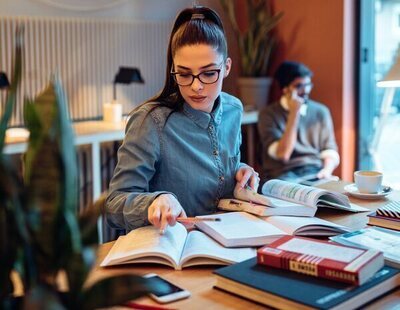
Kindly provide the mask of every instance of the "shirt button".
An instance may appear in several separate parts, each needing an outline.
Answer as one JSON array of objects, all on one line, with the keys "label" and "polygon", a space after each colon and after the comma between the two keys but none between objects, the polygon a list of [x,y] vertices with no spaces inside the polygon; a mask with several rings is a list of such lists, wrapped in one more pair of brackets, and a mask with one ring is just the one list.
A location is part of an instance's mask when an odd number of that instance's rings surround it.
[{"label": "shirt button", "polygon": [[216,150],[214,150],[213,153],[213,155],[218,156],[219,154],[220,153]]},{"label": "shirt button", "polygon": [[221,176],[219,177],[220,181],[224,181],[224,176]]}]

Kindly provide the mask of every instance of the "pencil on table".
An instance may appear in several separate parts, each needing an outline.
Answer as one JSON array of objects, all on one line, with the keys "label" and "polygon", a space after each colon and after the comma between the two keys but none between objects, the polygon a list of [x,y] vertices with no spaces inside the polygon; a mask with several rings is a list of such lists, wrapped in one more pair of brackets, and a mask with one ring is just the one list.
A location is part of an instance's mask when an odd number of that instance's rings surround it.
[{"label": "pencil on table", "polygon": [[209,221],[221,221],[221,218],[211,217],[178,217],[177,220],[179,222],[192,222]]}]

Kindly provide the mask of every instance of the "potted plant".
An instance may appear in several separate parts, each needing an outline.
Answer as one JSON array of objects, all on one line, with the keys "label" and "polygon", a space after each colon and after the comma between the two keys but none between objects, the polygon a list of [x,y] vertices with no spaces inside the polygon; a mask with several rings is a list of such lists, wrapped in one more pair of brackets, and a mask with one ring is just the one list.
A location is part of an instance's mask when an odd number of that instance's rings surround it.
[{"label": "potted plant", "polygon": [[[25,123],[30,132],[28,148],[24,156],[23,179],[3,153],[6,129],[14,108],[16,95],[20,84],[22,67],[23,31],[18,27],[16,38],[16,50],[13,74],[4,112],[0,121],[0,309],[92,309],[120,304],[143,295],[152,290],[165,290],[160,284],[151,282],[139,276],[126,275],[104,279],[89,287],[85,287],[85,281],[96,256],[94,244],[97,244],[97,219],[101,210],[98,205],[87,208],[83,214],[77,217],[77,165],[73,139],[73,131],[68,117],[66,99],[58,79],[54,77],[46,89],[33,100],[26,100],[24,109]],[[10,280],[17,274],[24,292],[18,299],[13,294],[15,281]],[[61,293],[57,280],[61,273],[69,289]]]},{"label": "potted plant", "polygon": [[223,9],[227,13],[237,39],[240,59],[240,67],[241,75],[238,82],[240,96],[244,104],[246,109],[252,109],[263,106],[268,99],[270,85],[272,84],[272,78],[267,76],[271,56],[276,44],[272,31],[283,16],[283,11],[273,15],[269,4],[267,0],[245,0],[247,15],[246,19],[247,23],[246,27],[240,27],[236,17],[238,0],[220,0]]}]

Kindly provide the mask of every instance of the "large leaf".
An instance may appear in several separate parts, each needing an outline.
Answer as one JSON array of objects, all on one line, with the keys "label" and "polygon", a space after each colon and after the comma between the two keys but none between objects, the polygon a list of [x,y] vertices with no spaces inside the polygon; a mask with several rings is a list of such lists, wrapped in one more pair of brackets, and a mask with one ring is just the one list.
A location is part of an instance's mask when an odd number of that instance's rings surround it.
[{"label": "large leaf", "polygon": [[168,292],[168,287],[163,283],[156,280],[158,279],[149,279],[133,275],[122,275],[108,278],[101,280],[83,292],[81,305],[83,309],[94,309],[102,307],[109,307],[123,304],[130,300],[138,298],[150,292],[160,293],[162,294]]},{"label": "large leaf", "polygon": [[30,222],[34,241],[35,257],[39,272],[50,273],[56,273],[60,268],[65,266],[69,258],[81,250],[80,235],[75,213],[77,203],[76,168],[76,157],[71,126],[66,113],[65,100],[58,82],[54,79],[43,92],[32,102],[25,105],[25,120],[31,134],[25,160],[25,177],[30,212],[35,220]]},{"label": "large leaf", "polygon": [[2,299],[14,290],[10,278],[10,273],[17,260],[17,251],[21,249],[24,240],[27,241],[28,235],[26,228],[24,215],[21,204],[21,200],[23,197],[23,185],[12,165],[8,161],[8,157],[3,154],[3,150],[5,141],[5,134],[15,105],[18,88],[20,84],[22,71],[23,35],[23,28],[17,25],[16,34],[16,42],[13,72],[11,80],[11,85],[7,96],[6,103],[0,122],[0,267],[0,298]]}]

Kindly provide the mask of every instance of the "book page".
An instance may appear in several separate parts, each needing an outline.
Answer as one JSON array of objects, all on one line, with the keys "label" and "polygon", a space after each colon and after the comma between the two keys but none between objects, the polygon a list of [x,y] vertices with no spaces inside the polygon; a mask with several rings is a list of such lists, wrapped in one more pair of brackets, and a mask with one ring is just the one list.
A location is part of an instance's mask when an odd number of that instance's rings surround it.
[{"label": "book page", "polygon": [[380,228],[371,227],[342,235],[331,238],[335,242],[352,245],[359,246],[366,248],[377,250],[384,252],[384,256],[397,262],[398,264],[400,261],[400,232],[396,232],[391,230]]},{"label": "book page", "polygon": [[272,197],[268,197],[264,195],[259,194],[253,190],[248,188],[241,188],[237,182],[234,192],[234,197],[240,200],[246,201],[254,204],[258,204],[274,208],[285,207],[302,207],[302,205],[297,202],[297,203]]},{"label": "book page", "polygon": [[184,267],[195,265],[214,264],[222,264],[224,265],[239,262],[256,256],[256,249],[247,247],[243,248],[226,248],[205,234],[199,231],[191,231],[188,235],[184,250],[183,251],[180,264]]},{"label": "book page", "polygon": [[320,189],[314,187],[306,186],[290,182],[275,179],[267,181],[262,188],[262,194],[273,197],[303,204],[310,206],[317,206],[318,198],[328,191]]},{"label": "book page", "polygon": [[289,235],[310,236],[330,236],[349,231],[349,229],[341,225],[331,222],[315,217],[302,217],[280,216],[273,216],[269,217],[265,217],[263,220],[275,226],[285,232]]},{"label": "book page", "polygon": [[217,217],[221,219],[221,221],[205,221],[196,223],[196,227],[227,247],[252,246],[259,246],[273,241],[279,237],[286,234],[278,228],[253,215],[243,212],[229,212],[231,213],[226,213],[207,216],[208,217]]},{"label": "book page", "polygon": [[370,211],[367,209],[350,203],[349,199],[346,195],[336,192],[330,192],[326,190],[314,187],[301,185],[291,182],[273,179],[265,183],[262,188],[262,194],[278,198],[295,202],[309,206],[320,207],[325,207],[354,212],[359,212]]},{"label": "book page", "polygon": [[342,262],[348,263],[352,261],[359,256],[365,252],[362,250],[351,248],[345,248],[342,246],[338,246],[334,244],[329,244],[296,238],[294,238],[284,243],[277,247],[278,249],[286,251],[315,256],[327,259],[330,259]]},{"label": "book page", "polygon": [[101,266],[108,266],[112,265],[138,262],[161,263],[170,265],[174,267],[178,265],[185,243],[187,234],[186,228],[181,223],[176,223],[176,226],[168,226],[164,234],[160,235],[159,230],[153,226],[149,226],[143,227],[133,230],[126,235],[121,237],[116,241],[111,250],[102,263]]}]

